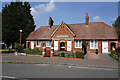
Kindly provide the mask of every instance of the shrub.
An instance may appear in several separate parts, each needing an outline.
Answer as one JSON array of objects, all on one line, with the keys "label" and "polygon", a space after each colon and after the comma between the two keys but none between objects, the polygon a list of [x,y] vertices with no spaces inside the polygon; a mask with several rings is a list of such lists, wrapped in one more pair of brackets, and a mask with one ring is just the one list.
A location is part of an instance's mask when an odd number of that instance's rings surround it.
[{"label": "shrub", "polygon": [[27,54],[31,54],[31,49],[24,49],[24,52]]},{"label": "shrub", "polygon": [[22,53],[20,52],[24,52],[23,48],[24,50],[24,46],[19,43],[15,43],[14,48],[15,48],[17,52]]},{"label": "shrub", "polygon": [[[120,47],[116,48],[116,50],[115,49],[117,55],[120,54]],[[120,55],[119,55],[120,56]]]},{"label": "shrub", "polygon": [[111,54],[114,55],[116,54],[116,51],[115,50],[111,50]]},{"label": "shrub", "polygon": [[65,53],[63,51],[60,55],[61,57],[65,57]]},{"label": "shrub", "polygon": [[98,49],[96,49],[96,52],[98,52]]},{"label": "shrub", "polygon": [[69,57],[69,59],[71,55],[72,57],[72,53],[65,53],[65,57]]},{"label": "shrub", "polygon": [[36,49],[24,49],[24,51],[26,54],[37,55],[42,55],[42,50]]},{"label": "shrub", "polygon": [[76,58],[84,58],[84,51],[76,51]]},{"label": "shrub", "polygon": [[87,47],[87,44],[85,40],[84,40],[82,44],[83,47]]}]

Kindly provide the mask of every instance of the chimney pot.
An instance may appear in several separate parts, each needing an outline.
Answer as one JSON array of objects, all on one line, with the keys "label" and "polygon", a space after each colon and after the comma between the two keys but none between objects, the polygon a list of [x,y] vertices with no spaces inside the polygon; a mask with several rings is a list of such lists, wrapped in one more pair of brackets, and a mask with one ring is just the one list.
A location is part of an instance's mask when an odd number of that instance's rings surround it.
[{"label": "chimney pot", "polygon": [[89,21],[89,17],[87,12],[86,14],[86,25],[88,25]]},{"label": "chimney pot", "polygon": [[52,27],[54,22],[50,16],[49,18],[49,28],[51,28]]}]

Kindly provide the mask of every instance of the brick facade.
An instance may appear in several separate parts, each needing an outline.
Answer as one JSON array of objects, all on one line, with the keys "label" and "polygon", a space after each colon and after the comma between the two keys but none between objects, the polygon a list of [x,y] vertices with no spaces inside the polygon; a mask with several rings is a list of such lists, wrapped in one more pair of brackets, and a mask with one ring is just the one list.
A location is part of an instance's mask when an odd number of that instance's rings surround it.
[{"label": "brick facade", "polygon": [[[51,47],[53,43],[53,48],[54,46],[54,40],[58,40],[58,51],[60,51],[60,45],[61,41],[65,43],[65,51],[67,51],[67,41],[70,40],[71,40],[71,51],[78,51],[76,50],[82,51],[82,48],[75,48],[75,36],[70,32],[72,31],[68,30],[68,28],[63,24],[61,24],[59,28],[57,30],[53,35],[51,38]],[[43,45],[43,41],[44,41],[46,49],[49,50],[52,48],[50,47],[46,47],[46,40],[40,40],[41,42],[41,47],[36,47],[36,41],[34,41],[34,48],[39,48],[37,49],[42,50]],[[90,40],[85,40],[87,43],[87,53],[95,53],[96,51],[96,49],[90,49]],[[102,39],[100,40],[98,40],[98,52],[101,53],[102,53]],[[111,50],[111,44],[112,40],[108,40],[108,52],[112,51]],[[28,41],[30,42],[28,47],[28,42],[27,40],[26,42],[26,48],[31,48],[31,41]],[[115,43],[116,44],[115,47],[116,49],[118,46],[118,42],[115,40],[113,40]],[[81,40],[83,41],[82,38]]]}]

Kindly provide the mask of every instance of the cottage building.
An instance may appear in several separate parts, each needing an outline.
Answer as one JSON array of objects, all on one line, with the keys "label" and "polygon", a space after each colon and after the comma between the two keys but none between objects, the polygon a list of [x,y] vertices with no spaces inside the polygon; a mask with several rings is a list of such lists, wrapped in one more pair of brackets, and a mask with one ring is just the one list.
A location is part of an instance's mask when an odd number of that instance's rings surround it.
[{"label": "cottage building", "polygon": [[54,51],[73,51],[82,50],[83,46],[82,47],[82,42],[85,40],[87,44],[87,50],[86,48],[87,53],[95,53],[95,50],[98,49],[98,52],[101,53],[109,53],[113,48],[117,48],[118,46],[118,38],[116,33],[115,28],[112,27],[103,22],[89,22],[89,17],[87,13],[86,12],[86,16],[85,23],[69,24],[64,23],[66,22],[60,21],[62,22],[58,25],[53,25],[53,21],[54,22],[50,16],[49,21],[49,26],[42,26],[36,30],[30,33],[26,40],[26,48],[30,48],[33,49],[37,48],[41,50],[42,50],[43,45],[43,43],[46,48],[47,49],[51,49],[52,44],[54,48]]}]

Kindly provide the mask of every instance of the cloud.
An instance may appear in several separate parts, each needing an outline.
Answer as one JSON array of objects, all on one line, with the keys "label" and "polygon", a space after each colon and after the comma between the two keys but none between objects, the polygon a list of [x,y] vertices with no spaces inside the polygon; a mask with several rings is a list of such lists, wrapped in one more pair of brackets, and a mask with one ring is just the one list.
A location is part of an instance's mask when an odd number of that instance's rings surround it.
[{"label": "cloud", "polygon": [[45,4],[40,4],[35,6],[30,9],[31,10],[31,14],[35,17],[36,16],[44,13],[48,13],[54,10],[55,9],[55,5],[53,0],[51,0],[49,3]]},{"label": "cloud", "polygon": [[92,18],[94,19],[92,20],[96,21],[102,19],[98,16],[96,16]]}]

